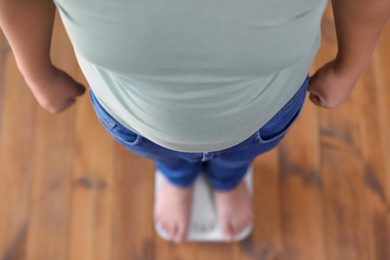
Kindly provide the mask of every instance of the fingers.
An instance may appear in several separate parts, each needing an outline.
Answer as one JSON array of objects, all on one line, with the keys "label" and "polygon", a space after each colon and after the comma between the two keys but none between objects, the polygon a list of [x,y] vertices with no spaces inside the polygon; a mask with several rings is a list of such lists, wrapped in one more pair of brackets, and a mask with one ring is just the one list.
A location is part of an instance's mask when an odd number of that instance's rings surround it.
[{"label": "fingers", "polygon": [[[61,113],[69,108],[76,102],[77,98],[78,97],[84,94],[86,89],[83,85],[79,84],[78,84],[73,87],[73,89],[69,88],[68,92],[63,93],[65,97],[62,99],[56,97],[51,99],[48,99],[48,102],[40,105],[47,110],[49,112],[53,114]],[[60,95],[57,97],[61,97]]]},{"label": "fingers", "polygon": [[309,93],[309,98],[313,104],[314,103],[317,106],[324,108],[334,108],[338,107],[339,104],[330,98],[328,94],[327,95],[326,87],[324,83],[325,82],[318,81],[321,80],[317,78],[317,74],[315,74],[311,79],[309,83],[308,91],[310,94]]},{"label": "fingers", "polygon": [[59,113],[64,111],[71,107],[76,101],[77,97],[81,96],[85,93],[86,89],[84,85],[81,84],[76,81],[71,77],[65,73],[64,72],[64,76],[67,78],[62,83],[64,84],[62,88],[59,88],[58,96],[59,94],[60,96],[61,90],[68,97],[65,103],[64,103],[61,107],[59,103],[57,109],[54,113]]},{"label": "fingers", "polygon": [[344,103],[350,96],[353,89],[358,78],[356,75],[352,75],[344,73],[340,73],[335,66],[335,61],[331,61],[316,71],[316,73],[311,77],[308,88],[309,96],[310,100],[316,105],[321,107],[333,109],[338,107]]},{"label": "fingers", "polygon": [[56,84],[57,88],[58,94],[63,93],[68,93],[68,96],[72,96],[70,97],[72,98],[83,95],[85,93],[86,89],[84,85],[78,82],[65,72],[61,70],[58,70],[58,75],[55,82],[52,84]]},{"label": "fingers", "polygon": [[86,87],[85,86],[81,84],[76,82],[77,84],[76,83],[77,94],[75,95],[80,96],[84,94],[86,90]]},{"label": "fingers", "polygon": [[62,111],[63,111],[71,107],[76,101],[77,97],[79,97],[83,95],[85,93],[86,89],[82,84],[75,82],[76,83],[74,87],[74,95],[72,95],[72,96],[64,106]]},{"label": "fingers", "polygon": [[318,106],[323,107],[323,106],[320,96],[310,87],[311,85],[310,83],[308,90],[309,94],[309,98],[314,104]]},{"label": "fingers", "polygon": [[309,98],[311,102],[318,106],[325,108],[330,108],[332,107],[331,103],[334,98],[332,94],[333,86],[336,82],[330,79],[331,76],[330,69],[333,63],[329,62],[322,67],[318,70],[316,72],[310,79],[308,89],[309,94],[310,92]]},{"label": "fingers", "polygon": [[312,89],[309,89],[309,98],[311,101],[311,102],[320,107],[325,108],[334,109],[340,106],[343,102],[341,102],[337,100],[328,100],[328,99],[325,94],[324,94],[320,92],[319,93]]}]

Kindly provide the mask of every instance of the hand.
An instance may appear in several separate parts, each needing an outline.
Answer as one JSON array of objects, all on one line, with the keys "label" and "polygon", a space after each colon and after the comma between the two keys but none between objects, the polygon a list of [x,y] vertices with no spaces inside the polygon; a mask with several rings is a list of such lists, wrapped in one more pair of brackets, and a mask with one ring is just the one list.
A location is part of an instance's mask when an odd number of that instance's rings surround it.
[{"label": "hand", "polygon": [[54,67],[53,66],[49,73],[45,73],[45,76],[40,77],[40,79],[33,83],[26,80],[39,104],[45,109],[51,113],[58,113],[63,111],[72,106],[75,101],[77,97],[83,95],[85,91],[85,87],[76,81],[65,72]]},{"label": "hand", "polygon": [[345,102],[349,97],[359,77],[350,73],[340,71],[336,65],[336,61],[334,60],[326,64],[315,73],[311,78],[308,89],[308,92],[310,92],[309,99],[315,104],[322,107],[329,108],[336,108]]}]

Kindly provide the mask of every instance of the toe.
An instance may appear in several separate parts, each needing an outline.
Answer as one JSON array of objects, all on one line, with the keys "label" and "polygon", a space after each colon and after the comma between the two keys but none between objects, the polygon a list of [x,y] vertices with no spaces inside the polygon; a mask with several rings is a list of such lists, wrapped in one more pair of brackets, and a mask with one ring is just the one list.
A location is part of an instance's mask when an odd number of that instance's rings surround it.
[{"label": "toe", "polygon": [[243,231],[250,225],[250,222],[246,220],[243,220],[237,227],[236,231],[236,235],[240,234]]},{"label": "toe", "polygon": [[245,223],[241,222],[237,222],[234,226],[234,235],[235,235],[239,234],[242,230]]},{"label": "toe", "polygon": [[187,227],[183,224],[180,229],[180,235],[179,237],[181,242],[184,242],[186,240],[188,232],[188,225]]},{"label": "toe", "polygon": [[161,228],[172,238],[173,234],[173,227],[166,222],[162,222],[161,224]]},{"label": "toe", "polygon": [[179,240],[179,235],[178,237],[179,230],[176,224],[173,229],[172,236],[172,240],[177,243],[181,242]]},{"label": "toe", "polygon": [[235,236],[239,234],[244,230],[246,226],[246,222],[243,220],[241,221],[239,221],[235,227],[235,231],[234,229],[235,233],[234,232]]},{"label": "toe", "polygon": [[253,214],[250,214],[246,215],[243,219],[243,220],[246,224],[247,226],[253,224],[254,220],[254,218]]},{"label": "toe", "polygon": [[184,228],[178,225],[176,225],[175,228],[173,236],[173,241],[176,243],[180,243],[184,241],[183,229]]},{"label": "toe", "polygon": [[222,228],[223,234],[225,238],[225,240],[230,241],[234,240],[233,239],[234,228],[233,227],[230,223],[222,223]]}]

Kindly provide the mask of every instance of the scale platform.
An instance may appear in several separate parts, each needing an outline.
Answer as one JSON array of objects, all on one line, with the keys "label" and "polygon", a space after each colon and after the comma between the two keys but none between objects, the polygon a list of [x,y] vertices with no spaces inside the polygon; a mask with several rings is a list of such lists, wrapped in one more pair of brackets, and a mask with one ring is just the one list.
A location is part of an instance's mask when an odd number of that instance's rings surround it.
[{"label": "scale platform", "polygon": [[[225,242],[221,229],[219,226],[217,215],[213,200],[211,194],[211,188],[204,174],[200,174],[197,178],[194,184],[194,189],[192,211],[187,241],[219,242]],[[244,179],[249,191],[253,194],[253,185],[252,168],[250,167],[244,178]],[[252,224],[234,238],[235,241],[239,241],[249,236],[253,228]],[[158,171],[156,171],[155,186],[155,196],[157,196],[159,188],[162,178],[166,178]],[[170,241],[170,237],[159,226],[155,224],[155,231],[164,239]]]}]

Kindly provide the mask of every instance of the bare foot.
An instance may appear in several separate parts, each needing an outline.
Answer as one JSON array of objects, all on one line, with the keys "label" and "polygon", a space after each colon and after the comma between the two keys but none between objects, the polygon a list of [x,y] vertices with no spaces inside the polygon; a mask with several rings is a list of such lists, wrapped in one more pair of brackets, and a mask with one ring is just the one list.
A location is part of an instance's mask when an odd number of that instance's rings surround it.
[{"label": "bare foot", "polygon": [[213,190],[214,200],[216,204],[218,217],[222,230],[224,236],[226,240],[231,241],[235,238],[234,237],[250,225],[253,224],[254,218],[253,201],[252,196],[249,192],[243,180],[239,185],[234,189],[230,191],[224,192]]},{"label": "bare foot", "polygon": [[154,220],[171,238],[174,242],[178,243],[182,242],[186,239],[187,235],[190,217],[190,213],[192,202],[193,187],[186,188],[176,187],[171,184],[164,178],[163,178],[158,195],[155,200],[154,209]]}]

